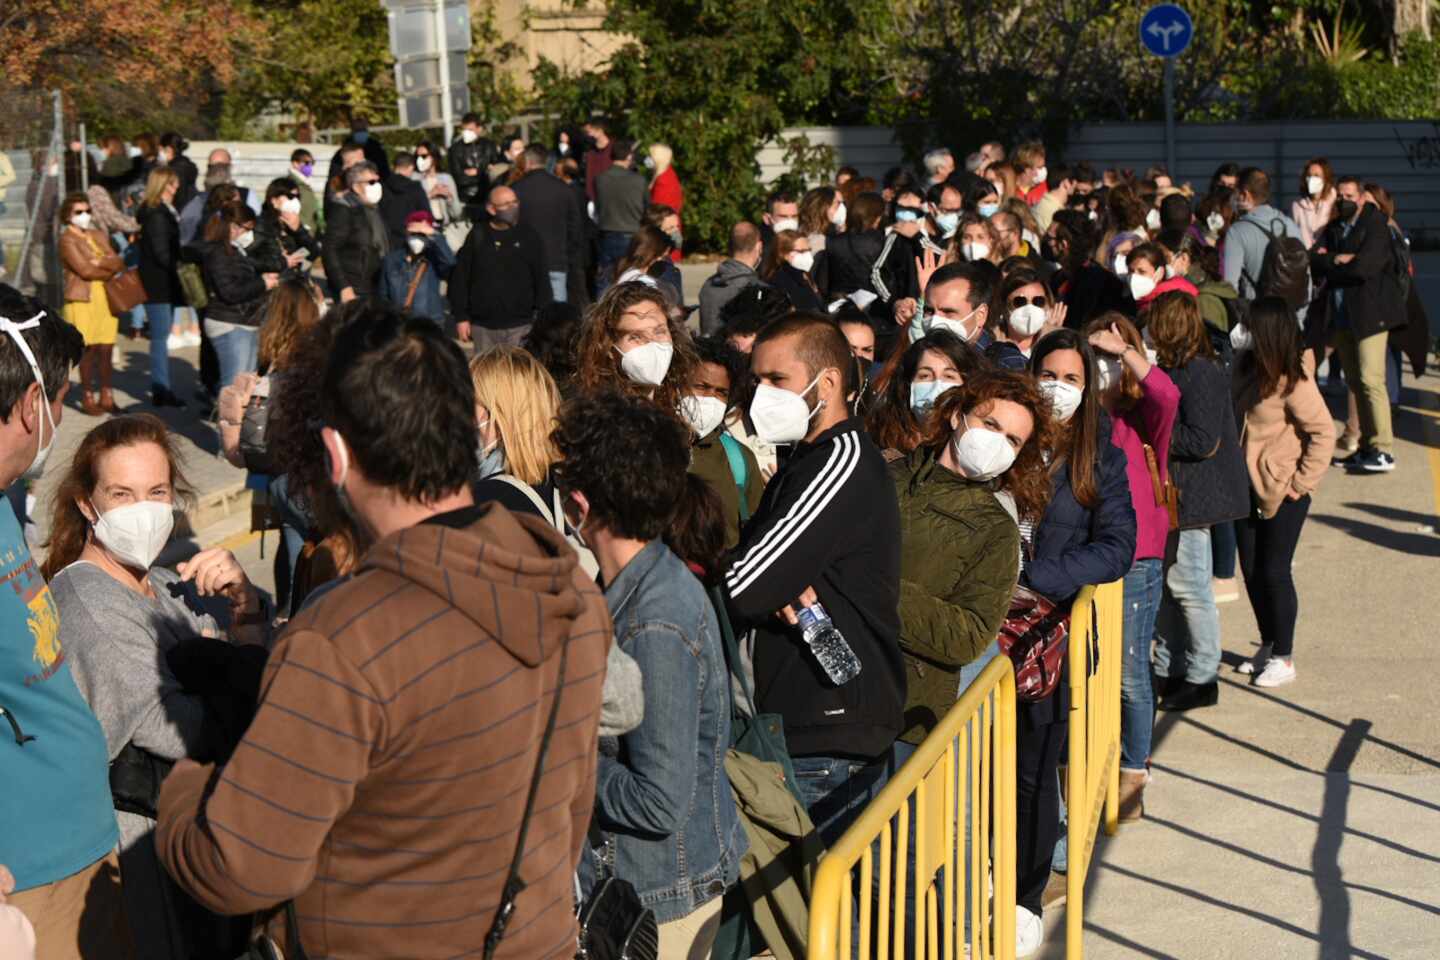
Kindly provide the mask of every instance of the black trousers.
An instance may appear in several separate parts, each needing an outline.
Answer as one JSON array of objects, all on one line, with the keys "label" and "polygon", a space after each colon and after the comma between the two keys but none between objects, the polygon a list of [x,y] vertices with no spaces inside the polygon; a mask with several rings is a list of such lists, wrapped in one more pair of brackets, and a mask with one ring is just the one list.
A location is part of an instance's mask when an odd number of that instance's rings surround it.
[{"label": "black trousers", "polygon": [[1029,727],[1021,717],[1017,727],[1016,761],[1017,765],[1017,868],[1016,885],[1017,903],[1037,914],[1041,914],[1041,898],[1049,878],[1055,847],[1059,837],[1059,789],[1057,773],[1062,751],[1066,743],[1067,724],[1063,718],[1058,722]]},{"label": "black trousers", "polygon": [[1284,499],[1275,515],[1267,520],[1250,516],[1235,522],[1240,565],[1248,596],[1254,611],[1263,644],[1270,645],[1274,656],[1288,659],[1292,656],[1295,624],[1298,614],[1298,599],[1291,568],[1300,535],[1311,504],[1311,497],[1307,495],[1298,500]]}]

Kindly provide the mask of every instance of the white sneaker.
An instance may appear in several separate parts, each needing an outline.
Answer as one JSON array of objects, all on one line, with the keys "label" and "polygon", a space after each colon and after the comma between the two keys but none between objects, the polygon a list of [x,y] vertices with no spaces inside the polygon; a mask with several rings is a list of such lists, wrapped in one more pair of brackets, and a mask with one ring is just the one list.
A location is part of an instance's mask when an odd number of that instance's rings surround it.
[{"label": "white sneaker", "polygon": [[1045,934],[1043,921],[1039,915],[1020,905],[1016,906],[1016,950],[1015,955],[1017,959],[1031,956],[1038,952],[1043,944]]},{"label": "white sneaker", "polygon": [[1261,687],[1276,687],[1293,682],[1296,678],[1297,674],[1292,660],[1287,660],[1277,657],[1271,657],[1264,669],[1254,680],[1255,685]]},{"label": "white sneaker", "polygon": [[172,351],[182,349],[185,345],[185,338],[180,333],[171,333],[168,337],[166,341],[167,350]]},{"label": "white sneaker", "polygon": [[1237,665],[1236,672],[1245,675],[1251,675],[1261,673],[1266,667],[1271,658],[1271,647],[1262,645],[1253,656]]}]

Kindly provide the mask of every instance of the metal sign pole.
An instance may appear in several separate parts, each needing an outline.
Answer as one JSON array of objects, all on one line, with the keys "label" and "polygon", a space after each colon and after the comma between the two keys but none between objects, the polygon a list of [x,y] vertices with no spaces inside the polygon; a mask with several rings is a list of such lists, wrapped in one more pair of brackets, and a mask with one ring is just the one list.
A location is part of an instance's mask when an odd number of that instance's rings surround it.
[{"label": "metal sign pole", "polygon": [[440,143],[448,144],[454,130],[453,99],[451,92],[451,83],[445,9],[445,0],[435,0],[435,21],[436,45],[439,57],[439,77],[442,91],[441,98],[441,109],[443,121],[443,130]]},{"label": "metal sign pole", "polygon": [[85,124],[82,120],[78,125],[78,138],[82,148],[79,167],[80,167],[81,191],[88,191],[88,143]]},{"label": "metal sign pole", "polygon": [[1174,97],[1175,74],[1174,59],[1167,57],[1164,61],[1165,137],[1167,171],[1172,178],[1177,178],[1176,139]]}]

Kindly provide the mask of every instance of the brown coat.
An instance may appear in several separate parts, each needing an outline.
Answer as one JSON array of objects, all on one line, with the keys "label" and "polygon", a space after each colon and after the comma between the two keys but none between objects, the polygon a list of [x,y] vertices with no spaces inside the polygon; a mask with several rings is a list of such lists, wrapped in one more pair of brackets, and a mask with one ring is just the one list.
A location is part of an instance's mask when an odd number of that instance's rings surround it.
[{"label": "brown coat", "polygon": [[[73,226],[68,226],[60,233],[59,252],[63,267],[65,282],[64,300],[74,302],[88,302],[90,298],[90,283],[95,280],[106,281],[124,268],[123,260],[116,254],[106,234],[97,228],[81,231]],[[104,253],[98,260],[86,239],[88,235]]]},{"label": "brown coat", "polygon": [[571,881],[593,809],[602,682],[612,629],[603,597],[578,566],[573,550],[547,523],[489,504],[445,515],[391,535],[370,550],[356,575],[315,598],[288,626],[269,658],[256,717],[229,761],[219,770],[183,760],[163,785],[155,843],[160,858],[180,884],[210,909],[233,914],[261,910],[294,897],[303,947],[308,956],[438,958],[479,952],[491,923],[515,848],[521,816],[557,684],[561,645],[568,641],[568,660],[555,729],[529,829],[521,892],[499,958],[571,958],[576,950]]},{"label": "brown coat", "polygon": [[1334,422],[1315,382],[1310,354],[1306,351],[1305,376],[1286,394],[1284,385],[1271,396],[1261,399],[1255,398],[1253,386],[1237,379],[1235,383],[1237,410],[1241,418],[1241,442],[1253,491],[1263,517],[1273,517],[1288,493],[1298,497],[1313,492],[1329,467],[1336,443]]}]

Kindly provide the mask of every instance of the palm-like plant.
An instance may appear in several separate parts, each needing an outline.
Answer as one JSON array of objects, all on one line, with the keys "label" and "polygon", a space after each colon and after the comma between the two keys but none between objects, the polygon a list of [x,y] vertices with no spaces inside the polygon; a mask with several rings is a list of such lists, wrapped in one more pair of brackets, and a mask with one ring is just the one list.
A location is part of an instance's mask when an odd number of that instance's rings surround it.
[{"label": "palm-like plant", "polygon": [[1337,69],[1358,62],[1366,57],[1371,51],[1361,43],[1359,30],[1342,30],[1342,10],[1337,8],[1331,32],[1327,35],[1325,28],[1319,21],[1312,21],[1309,25],[1312,38],[1321,57],[1330,67]]}]

